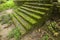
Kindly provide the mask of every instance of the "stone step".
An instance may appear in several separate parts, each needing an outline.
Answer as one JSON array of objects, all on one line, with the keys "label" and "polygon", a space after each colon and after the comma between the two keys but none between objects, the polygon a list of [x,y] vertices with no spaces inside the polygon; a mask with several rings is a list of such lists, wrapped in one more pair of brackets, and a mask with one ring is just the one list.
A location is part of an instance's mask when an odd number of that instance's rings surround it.
[{"label": "stone step", "polygon": [[35,10],[25,7],[21,6],[20,8],[33,12],[39,14],[44,15],[46,13],[44,12],[40,12],[42,11]]},{"label": "stone step", "polygon": [[27,21],[31,23],[31,24],[35,24],[37,21],[27,15],[23,14],[25,13],[19,12],[18,10],[14,11],[20,16],[26,20]]},{"label": "stone step", "polygon": [[28,15],[33,18],[37,19],[41,19],[41,16],[35,14],[27,11],[23,9],[19,8],[17,9],[22,12],[23,12],[27,15]]},{"label": "stone step", "polygon": [[19,27],[21,34],[25,34],[26,30],[25,29],[18,21],[15,17],[16,16],[11,15],[12,19],[12,20],[14,23],[15,27]]}]

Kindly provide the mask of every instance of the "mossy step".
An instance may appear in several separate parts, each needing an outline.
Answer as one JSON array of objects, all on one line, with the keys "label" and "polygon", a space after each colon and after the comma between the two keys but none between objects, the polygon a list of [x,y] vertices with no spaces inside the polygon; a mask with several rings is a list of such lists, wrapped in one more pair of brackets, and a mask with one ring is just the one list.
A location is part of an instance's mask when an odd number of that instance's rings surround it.
[{"label": "mossy step", "polygon": [[41,19],[43,17],[40,16],[27,11],[20,8],[17,9],[19,10],[30,16],[31,16],[37,19]]},{"label": "mossy step", "polygon": [[25,2],[25,4],[29,4],[30,3],[34,4],[35,3],[36,4],[41,2],[35,1],[32,2]]},{"label": "mossy step", "polygon": [[31,23],[32,24],[38,23],[37,22],[37,21],[27,15],[26,15],[23,13],[18,11],[18,9],[14,11],[16,12],[16,13],[27,21]]},{"label": "mossy step", "polygon": [[52,4],[48,4],[38,3],[27,3],[27,5],[39,5],[50,6],[54,6]]},{"label": "mossy step", "polygon": [[14,22],[15,27],[19,27],[19,29],[22,35],[26,33],[26,31],[23,26],[19,23],[17,19],[11,14],[10,16],[12,17],[12,21]]},{"label": "mossy step", "polygon": [[42,11],[35,10],[25,7],[21,6],[20,8],[33,12],[37,13],[38,14],[44,15],[46,13],[44,12],[40,12]]},{"label": "mossy step", "polygon": [[47,7],[38,6],[28,5],[23,5],[23,7],[26,7],[31,9],[36,10],[43,12],[46,12],[51,9]]},{"label": "mossy step", "polygon": [[27,7],[35,9],[45,10],[49,10],[49,8],[43,7],[38,7],[30,5],[24,5],[22,6]]},{"label": "mossy step", "polygon": [[28,5],[38,7],[42,7],[49,8],[53,6],[52,4],[48,4],[38,3],[37,4],[35,3],[31,4],[33,3],[28,3],[23,5]]},{"label": "mossy step", "polygon": [[14,16],[16,16],[16,18],[21,24],[22,25],[23,25],[26,30],[30,29],[31,27],[31,25],[19,16],[15,13],[14,12]]}]

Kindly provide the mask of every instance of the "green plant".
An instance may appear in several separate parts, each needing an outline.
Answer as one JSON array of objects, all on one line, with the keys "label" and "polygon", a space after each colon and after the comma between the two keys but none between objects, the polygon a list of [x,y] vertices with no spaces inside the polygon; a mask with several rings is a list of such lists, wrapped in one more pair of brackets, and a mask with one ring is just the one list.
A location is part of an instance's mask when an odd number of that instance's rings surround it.
[{"label": "green plant", "polygon": [[13,1],[7,1],[6,3],[0,4],[0,11],[3,11],[14,7],[15,5]]},{"label": "green plant", "polygon": [[21,34],[19,27],[15,27],[13,30],[13,31],[10,32],[8,36],[10,40],[10,38],[15,38],[16,40],[20,40]]},{"label": "green plant", "polygon": [[42,37],[43,38],[39,40],[48,40],[49,38],[50,37],[46,34]]},{"label": "green plant", "polygon": [[2,15],[1,18],[1,24],[10,24],[12,22],[11,19],[10,14],[6,15]]},{"label": "green plant", "polygon": [[58,24],[54,21],[52,21],[52,23],[51,21],[48,27],[48,28],[50,31],[50,33],[51,31],[53,35],[56,36],[59,34],[56,30],[56,24]]}]

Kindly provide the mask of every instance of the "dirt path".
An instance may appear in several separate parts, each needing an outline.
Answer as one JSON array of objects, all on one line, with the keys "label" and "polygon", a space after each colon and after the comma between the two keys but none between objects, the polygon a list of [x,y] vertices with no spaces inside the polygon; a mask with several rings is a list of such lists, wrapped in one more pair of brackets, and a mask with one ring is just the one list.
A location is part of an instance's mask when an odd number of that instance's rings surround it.
[{"label": "dirt path", "polygon": [[11,14],[13,11],[13,9],[8,9],[10,10],[7,10],[0,12],[0,17],[3,15]]},{"label": "dirt path", "polygon": [[1,26],[0,29],[1,27],[0,31],[1,29],[0,33],[1,37],[0,39],[3,40],[7,40],[7,37],[9,33],[14,27],[14,25],[12,25],[8,28],[3,29],[5,28],[3,27],[6,27],[6,23],[5,25],[0,25]]},{"label": "dirt path", "polygon": [[[38,28],[40,29],[35,30],[32,32],[28,34],[21,38],[21,40],[42,40],[42,38],[43,38],[46,33],[47,35],[46,31],[42,30],[44,29]],[[45,39],[44,38],[44,40],[45,40]]]},{"label": "dirt path", "polygon": [[[0,22],[0,40],[7,40],[7,36],[10,31],[14,28],[14,27],[13,23],[10,27],[6,28],[4,28],[8,26],[8,24],[4,24],[3,26]],[[11,9],[7,10],[6,10],[0,13],[0,18],[2,15],[6,15],[12,13],[14,11]]]}]

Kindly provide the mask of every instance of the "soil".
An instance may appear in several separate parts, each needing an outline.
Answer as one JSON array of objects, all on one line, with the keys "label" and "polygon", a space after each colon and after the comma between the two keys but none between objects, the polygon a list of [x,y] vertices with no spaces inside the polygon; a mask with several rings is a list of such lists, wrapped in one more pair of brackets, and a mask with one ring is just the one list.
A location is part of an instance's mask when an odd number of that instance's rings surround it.
[{"label": "soil", "polygon": [[[33,32],[29,33],[20,39],[23,40],[41,40],[44,35],[47,34],[46,31],[41,28],[34,30]],[[7,37],[8,33],[14,28],[14,25],[12,23],[11,26],[6,28],[6,26],[9,24],[4,24],[3,26],[0,22],[0,40],[8,40]],[[10,9],[3,12],[5,13],[5,12],[9,14],[10,13],[12,12],[12,9]],[[3,14],[2,13],[1,11],[0,15],[3,16],[1,15],[5,15],[7,14]],[[59,21],[57,24],[59,23],[59,27],[60,26],[60,22]],[[13,38],[11,39],[9,40],[16,40]],[[51,40],[53,39],[48,39]]]},{"label": "soil", "polygon": [[[9,25],[7,24],[3,24],[3,26],[0,22],[0,40],[7,40],[7,36],[10,31],[15,27],[13,26],[15,25],[11,24],[12,25],[7,28],[5,28]],[[10,10],[6,10],[2,12],[0,12],[0,16],[10,14],[8,13],[12,13],[12,9],[8,9]],[[4,13],[5,13],[5,14],[4,15]]]},{"label": "soil", "polygon": [[45,33],[46,32],[40,29],[37,30],[35,30],[31,33],[26,35],[27,36],[22,37],[22,39],[20,40],[40,40]]}]

